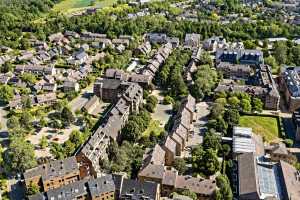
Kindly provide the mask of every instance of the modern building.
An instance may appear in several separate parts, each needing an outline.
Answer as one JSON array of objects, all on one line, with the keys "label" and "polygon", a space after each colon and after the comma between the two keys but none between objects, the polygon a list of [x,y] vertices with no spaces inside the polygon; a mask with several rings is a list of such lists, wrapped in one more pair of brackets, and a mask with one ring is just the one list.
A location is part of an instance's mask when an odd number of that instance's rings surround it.
[{"label": "modern building", "polygon": [[291,165],[286,162],[281,160],[278,162],[271,162],[265,157],[258,157],[253,153],[245,153],[238,156],[238,195],[240,200],[267,200],[271,199],[278,200],[295,200],[300,198],[300,173]]}]

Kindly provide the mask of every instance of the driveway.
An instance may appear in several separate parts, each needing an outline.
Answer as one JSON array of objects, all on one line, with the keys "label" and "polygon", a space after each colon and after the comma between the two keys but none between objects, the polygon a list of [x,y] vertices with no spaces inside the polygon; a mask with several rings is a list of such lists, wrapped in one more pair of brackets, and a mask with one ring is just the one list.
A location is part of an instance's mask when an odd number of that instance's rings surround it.
[{"label": "driveway", "polygon": [[0,144],[5,148],[8,144],[8,140],[9,140],[8,136],[9,136],[6,124],[7,123],[7,119],[6,116],[8,112],[6,111],[4,106],[2,104],[0,107],[0,122],[1,126],[0,133]]},{"label": "driveway", "polygon": [[183,152],[183,156],[186,157],[191,157],[191,150],[193,147],[203,143],[203,136],[204,134],[207,130],[206,125],[208,121],[208,116],[210,112],[209,107],[210,103],[208,102],[201,102],[196,104],[195,121],[193,122],[194,128],[194,135],[192,135],[190,136],[185,149]]},{"label": "driveway", "polygon": [[201,102],[196,104],[196,120],[194,124],[194,132],[199,134],[202,135],[206,132],[207,129],[205,125],[207,124],[208,120],[208,115],[210,114],[209,105],[211,103],[207,102]]},{"label": "driveway", "polygon": [[159,90],[155,90],[150,94],[153,95],[157,98],[159,103],[157,105],[155,109],[155,111],[152,115],[152,119],[160,121],[160,126],[163,127],[168,121],[172,114],[172,105],[166,105],[162,104],[164,98],[160,93],[162,92]]}]

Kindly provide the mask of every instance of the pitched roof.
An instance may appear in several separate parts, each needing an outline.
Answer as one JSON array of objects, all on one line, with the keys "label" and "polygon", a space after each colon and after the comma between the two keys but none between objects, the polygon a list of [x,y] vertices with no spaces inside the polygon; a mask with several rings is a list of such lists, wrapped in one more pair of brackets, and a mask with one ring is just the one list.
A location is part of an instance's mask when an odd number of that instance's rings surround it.
[{"label": "pitched roof", "polygon": [[145,177],[158,179],[162,180],[164,175],[164,166],[162,165],[158,165],[150,164],[146,166],[139,172],[139,176]]},{"label": "pitched roof", "polygon": [[142,182],[138,181],[129,179],[124,179],[123,182],[123,184],[120,192],[121,196],[122,199],[128,197],[126,198],[135,199],[144,199],[155,200],[158,198],[156,198],[158,194],[159,190],[159,184],[152,182],[146,182],[148,181]]},{"label": "pitched roof", "polygon": [[41,176],[43,180],[47,180],[51,179],[55,177],[60,177],[72,172],[76,171],[80,170],[79,169],[76,158],[74,157],[69,157],[67,158],[62,160],[58,160],[50,161],[49,163],[37,166],[37,167],[28,170],[27,169],[23,175],[25,179],[29,179],[34,177]]},{"label": "pitched roof", "polygon": [[89,190],[91,196],[94,197],[102,193],[110,192],[114,192],[116,189],[113,177],[112,175],[106,175],[108,176],[103,176],[99,178],[96,179],[92,179],[87,183]]},{"label": "pitched roof", "polygon": [[174,140],[169,136],[168,136],[164,144],[164,147],[168,149],[170,151],[174,153],[175,156],[176,152],[176,144]]},{"label": "pitched roof", "polygon": [[203,194],[209,196],[213,195],[216,189],[216,181],[214,180],[201,178],[197,178],[189,176],[178,176],[176,179],[175,189],[176,188],[183,189],[187,189],[198,194]]}]

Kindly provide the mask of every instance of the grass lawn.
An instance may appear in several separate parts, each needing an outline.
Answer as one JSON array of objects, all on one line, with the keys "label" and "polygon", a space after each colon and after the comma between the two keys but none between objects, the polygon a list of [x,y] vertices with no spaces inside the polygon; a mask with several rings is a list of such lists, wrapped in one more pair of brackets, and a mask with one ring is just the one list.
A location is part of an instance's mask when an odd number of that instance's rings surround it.
[{"label": "grass lawn", "polygon": [[165,129],[159,126],[160,124],[161,123],[157,120],[151,120],[151,121],[147,129],[144,131],[143,136],[149,136],[152,131],[154,132],[156,136],[160,135],[160,133]]},{"label": "grass lawn", "polygon": [[240,126],[247,127],[251,127],[254,133],[260,135],[264,137],[267,142],[269,142],[279,137],[279,132],[276,118],[271,117],[257,116],[241,116],[240,119]]},{"label": "grass lawn", "polygon": [[95,0],[95,2],[92,6],[91,2],[94,0],[64,0],[54,6],[53,9],[54,11],[61,12],[71,12],[90,7],[95,7],[100,8],[108,6],[112,6],[118,0]]}]

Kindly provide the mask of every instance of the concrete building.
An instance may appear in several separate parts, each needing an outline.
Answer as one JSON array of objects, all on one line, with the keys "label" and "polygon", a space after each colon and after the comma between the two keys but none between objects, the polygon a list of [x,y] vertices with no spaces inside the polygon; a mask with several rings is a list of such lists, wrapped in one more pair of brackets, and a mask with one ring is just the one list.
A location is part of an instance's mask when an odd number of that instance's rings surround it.
[{"label": "concrete building", "polygon": [[278,162],[270,162],[264,157],[258,157],[253,153],[246,153],[238,156],[238,195],[240,200],[267,200],[271,199],[280,200],[286,199],[295,200],[300,198],[300,183],[299,179],[300,175],[298,171],[291,165],[286,162],[281,160]]}]

